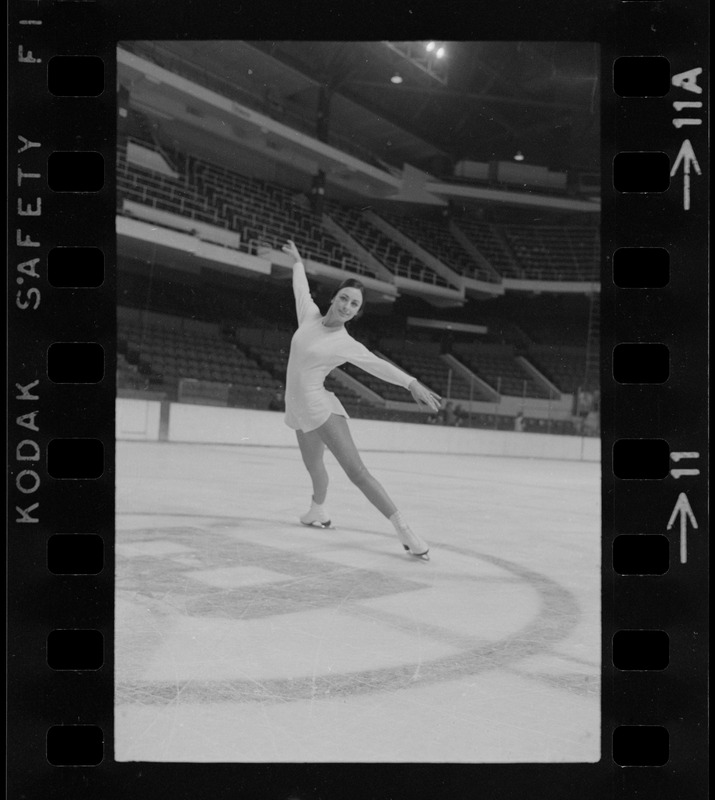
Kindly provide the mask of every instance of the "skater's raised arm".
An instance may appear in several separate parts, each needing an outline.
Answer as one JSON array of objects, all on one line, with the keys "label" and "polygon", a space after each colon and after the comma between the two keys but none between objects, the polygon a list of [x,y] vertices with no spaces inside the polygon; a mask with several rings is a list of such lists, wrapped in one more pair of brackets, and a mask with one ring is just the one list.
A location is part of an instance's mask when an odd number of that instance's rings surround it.
[{"label": "skater's raised arm", "polygon": [[292,283],[296,307],[296,312],[299,325],[303,322],[306,316],[311,313],[320,313],[318,308],[311,296],[303,262],[296,245],[293,240],[288,240],[288,244],[282,247],[282,251],[294,258]]}]

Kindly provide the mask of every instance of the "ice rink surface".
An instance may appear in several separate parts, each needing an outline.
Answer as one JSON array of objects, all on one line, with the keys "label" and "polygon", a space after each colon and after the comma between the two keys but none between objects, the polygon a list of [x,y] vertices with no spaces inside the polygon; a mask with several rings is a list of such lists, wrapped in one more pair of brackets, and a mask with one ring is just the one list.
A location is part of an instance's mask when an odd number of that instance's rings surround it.
[{"label": "ice rink surface", "polygon": [[327,504],[336,530],[309,529],[297,523],[310,501],[310,483],[297,449],[119,441],[117,445],[115,656],[115,760],[120,761],[215,762],[386,762],[413,763],[592,762],[600,759],[600,464],[558,460],[366,452],[362,456],[412,526],[432,547],[428,563],[405,554],[390,525],[346,478],[331,455],[325,457],[331,480]]}]

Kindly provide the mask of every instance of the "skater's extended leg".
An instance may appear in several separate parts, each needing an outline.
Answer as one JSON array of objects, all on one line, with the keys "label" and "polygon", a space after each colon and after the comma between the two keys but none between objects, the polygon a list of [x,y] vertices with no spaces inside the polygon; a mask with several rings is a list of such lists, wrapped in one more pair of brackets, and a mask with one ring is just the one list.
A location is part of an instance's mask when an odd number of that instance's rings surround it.
[{"label": "skater's extended leg", "polygon": [[428,545],[411,530],[382,486],[366,468],[353,441],[345,418],[338,415],[332,415],[327,422],[317,429],[323,441],[336,458],[350,479],[379,511],[391,521],[404,548],[414,555],[427,559]]},{"label": "skater's extended leg", "polygon": [[361,458],[352,438],[345,418],[334,413],[317,431],[324,443],[335,457],[349,478],[365,495],[370,502],[385,516],[389,518],[398,510],[380,483],[368,471]]}]

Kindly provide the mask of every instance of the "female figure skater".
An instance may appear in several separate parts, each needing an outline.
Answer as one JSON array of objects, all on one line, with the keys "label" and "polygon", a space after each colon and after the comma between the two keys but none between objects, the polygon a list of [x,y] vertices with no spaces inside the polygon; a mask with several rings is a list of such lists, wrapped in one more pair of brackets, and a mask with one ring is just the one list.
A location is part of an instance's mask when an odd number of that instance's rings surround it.
[{"label": "female figure skater", "polygon": [[325,446],[329,448],[350,479],[379,511],[391,521],[404,548],[412,555],[428,560],[428,544],[411,530],[382,486],[366,469],[350,434],[346,419],[348,415],[336,396],[324,388],[323,383],[329,372],[347,361],[381,379],[408,389],[417,403],[423,403],[434,411],[438,411],[440,398],[413,378],[386,361],[376,356],[349,335],[344,325],[361,314],[364,301],[364,287],[358,280],[350,279],[343,282],[331,300],[327,313],[323,316],[311,297],[303,263],[295,243],[290,239],[282,250],[293,257],[293,286],[299,328],[292,338],[287,369],[285,398],[286,408],[285,421],[296,433],[303,460],[312,480],[313,494],[310,510],[300,518],[302,524],[330,527],[330,519],[324,507],[328,484],[328,477],[323,461]]}]

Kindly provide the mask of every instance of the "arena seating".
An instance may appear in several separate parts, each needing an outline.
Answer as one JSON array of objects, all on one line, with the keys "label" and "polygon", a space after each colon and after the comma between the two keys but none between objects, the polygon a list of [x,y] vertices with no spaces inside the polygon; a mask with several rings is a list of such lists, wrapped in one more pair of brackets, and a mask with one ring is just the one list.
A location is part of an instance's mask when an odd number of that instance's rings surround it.
[{"label": "arena seating", "polygon": [[327,214],[394,275],[445,287],[449,285],[445,279],[389,237],[364,217],[360,211],[331,201],[326,203]]},{"label": "arena seating", "polygon": [[[172,178],[154,171],[146,170],[129,162],[126,155],[126,146],[119,144],[117,155],[117,200],[121,212],[121,202],[124,198],[164,211],[192,218],[205,223],[222,227],[228,227],[216,208],[211,205],[207,197],[203,196],[197,187],[193,185],[183,177]],[[141,146],[148,147],[147,142],[141,142]]]},{"label": "arena seating", "polygon": [[457,224],[471,239],[479,251],[503,277],[534,280],[591,281],[599,279],[599,248],[598,230],[593,226],[559,226],[489,223],[473,219],[465,215],[457,219]]},{"label": "arena seating", "polygon": [[[350,253],[328,232],[323,229],[311,213],[292,200],[293,193],[275,184],[243,176],[200,159],[163,148],[173,164],[181,169],[181,178],[174,179],[140,167],[126,160],[126,147],[119,145],[118,150],[117,178],[119,211],[122,200],[126,199],[240,233],[246,248],[255,253],[261,247],[280,248],[289,237],[296,240],[306,258],[359,274],[375,276],[373,272]],[[143,147],[153,146],[141,141]]]},{"label": "arena seating", "polygon": [[514,350],[510,346],[494,345],[482,345],[458,343],[452,347],[454,355],[491,386],[503,395],[522,397],[548,398],[549,392],[534,381],[530,375],[514,358]]},{"label": "arena seating", "polygon": [[232,229],[241,231],[242,237],[254,253],[261,245],[280,249],[289,238],[297,242],[303,255],[318,262],[360,274],[374,276],[373,272],[342,246],[330,233],[323,229],[317,217],[295,197],[296,193],[271,182],[246,177],[193,157],[187,157],[187,170],[193,181],[220,210],[222,217],[230,222]]},{"label": "arena seating", "polygon": [[248,354],[267,369],[274,373],[285,375],[287,364],[291,337],[291,333],[263,328],[242,327],[236,329],[235,336]]},{"label": "arena seating", "polygon": [[[182,320],[138,324],[136,312],[119,320],[117,387],[129,391],[164,391],[183,402],[267,408],[283,388],[293,320],[286,321],[285,309],[290,306],[290,282],[226,293],[202,276],[180,276],[165,266],[154,264],[149,274],[139,264],[119,275],[120,303],[181,316]],[[360,275],[376,275],[322,225],[304,194],[268,181],[252,178],[142,139],[140,145],[163,152],[179,176],[173,177],[127,162],[126,147],[119,145],[117,171],[119,213],[124,199],[241,234],[241,249],[254,253],[267,246],[278,250],[289,237],[297,241],[305,257]],[[477,345],[466,340],[452,344],[452,354],[503,395],[547,399],[548,393],[514,358],[519,351],[563,392],[574,393],[584,379],[586,351],[572,342],[585,341],[587,324],[581,308],[563,312],[570,317],[538,312],[523,316],[508,305],[506,313],[499,306],[492,320],[486,312],[476,320],[490,329]],[[599,246],[597,230],[594,226],[548,226],[485,221],[462,215],[455,222],[501,277],[553,280],[593,281],[598,279]],[[472,386],[441,356],[441,344],[426,340],[406,341],[387,326],[380,328],[381,340],[370,345],[443,396],[459,404],[471,400],[491,400],[476,383]],[[367,219],[359,209],[326,199],[325,212],[394,275],[446,287],[449,282]],[[417,219],[380,212],[384,219],[456,272],[492,282],[495,277],[460,246],[444,220]],[[329,375],[325,387],[337,393],[351,417],[433,423],[431,415],[414,411],[393,411],[371,402]],[[385,400],[409,402],[409,393],[346,364],[341,369]],[[513,430],[513,417],[496,414],[461,414],[459,425]],[[525,431],[578,434],[574,422],[526,418]],[[254,298],[271,297],[267,309]],[[196,327],[195,320],[205,320],[212,324]],[[276,319],[261,319],[263,313]]]},{"label": "arena seating", "polygon": [[535,345],[547,345],[551,347],[561,348],[574,346],[574,342],[585,342],[588,334],[587,320],[559,319],[540,318],[540,319],[525,319],[519,324],[531,340],[529,351]]},{"label": "arena seating", "polygon": [[153,324],[144,326],[120,319],[118,338],[121,347],[126,351],[128,359],[134,359],[140,372],[143,366],[145,372],[153,378],[153,383],[160,383],[175,388],[181,379],[191,379],[224,386],[233,385],[246,390],[254,390],[258,388],[267,393],[280,389],[282,384],[243,352],[237,345],[232,345],[221,338],[217,329],[214,333],[173,329],[167,324]]},{"label": "arena seating", "polygon": [[286,328],[292,331],[293,317],[273,319],[268,323],[263,317],[261,304],[267,293],[270,297],[271,304],[279,307],[277,313],[286,308],[292,309],[292,294],[289,286],[276,287],[260,294],[249,292],[226,291],[223,285],[211,282],[211,273],[205,279],[187,281],[187,276],[179,271],[157,264],[150,270],[144,262],[131,264],[131,270],[119,269],[117,291],[119,305],[132,308],[144,308],[148,303],[151,310],[162,314],[228,326],[239,320],[243,324],[268,325],[277,328]]},{"label": "arena seating", "polygon": [[499,229],[490,224],[463,215],[456,220],[457,225],[469,238],[481,254],[502,277],[521,277],[520,269],[514,255],[510,250],[503,237],[499,235]]},{"label": "arena seating", "polygon": [[593,227],[584,227],[533,225],[500,225],[502,230],[523,271],[523,277],[540,280],[561,280],[576,281],[597,280],[599,272],[599,246],[597,229]]},{"label": "arena seating", "polygon": [[[117,369],[118,389],[130,391],[159,391],[178,401],[208,405],[228,405],[266,409],[277,396],[281,400],[291,333],[269,327],[241,327],[234,329],[232,341],[220,334],[218,327],[204,324],[199,328],[189,320],[167,317],[159,322],[155,313],[151,322],[141,324],[128,318],[139,313],[120,313]],[[470,399],[469,385],[454,370],[449,378],[450,369],[441,358],[438,343],[387,338],[379,341],[378,350],[440,394],[457,404],[457,425],[508,430],[513,428],[513,417],[498,414],[470,413],[458,405]],[[489,382],[495,385],[494,374],[500,374],[502,393],[522,396],[524,374],[509,374],[509,367],[518,367],[503,347],[460,343],[453,346],[455,354]],[[325,383],[327,390],[336,392],[350,416],[370,419],[425,423],[446,422],[416,409],[397,411],[372,404],[329,374]],[[388,400],[409,401],[409,395],[402,389],[375,379],[360,369],[348,365],[341,368]],[[570,420],[527,419],[524,424],[527,431],[575,434],[580,430]],[[538,366],[537,355],[554,354],[553,348],[540,349],[536,345],[530,359]],[[526,397],[543,397],[544,393],[527,382]],[[584,364],[575,347],[571,356],[574,369]],[[476,384],[472,388],[471,400],[485,400]],[[561,389],[567,390],[552,371],[550,375]]]},{"label": "arena seating", "polygon": [[562,392],[574,393],[583,382],[585,371],[586,354],[585,347],[556,347],[540,345],[532,345],[529,349],[527,357],[532,364],[557,385]]},{"label": "arena seating", "polygon": [[413,375],[421,382],[444,398],[456,400],[480,400],[485,399],[476,383],[470,390],[469,383],[459,374],[448,366],[440,357],[440,347],[438,343],[410,341],[390,338],[380,340],[379,350],[399,367]]},{"label": "arena seating", "polygon": [[391,225],[407,235],[420,246],[451,269],[460,274],[480,280],[490,282],[496,282],[495,275],[476,261],[453,236],[446,221],[386,213],[380,211],[380,216]]},{"label": "arena seating", "polygon": [[[375,272],[347,249],[322,225],[319,217],[312,213],[305,195],[274,183],[245,176],[209,162],[165,147],[160,148],[180,174],[175,178],[143,168],[127,160],[126,145],[119,144],[117,154],[118,207],[121,214],[124,199],[240,233],[244,248],[254,253],[262,247],[280,248],[289,237],[296,240],[306,258],[357,274],[375,276]],[[598,279],[599,249],[597,229],[592,226],[558,226],[488,223],[462,215],[455,221],[498,274],[504,277],[540,280],[592,281]],[[329,200],[325,205],[326,213],[394,275],[441,286],[449,286],[447,281],[365,218],[360,210]],[[494,275],[472,258],[451,233],[447,222],[382,213],[386,220],[456,272],[487,281],[494,281]],[[158,145],[141,139],[139,145],[158,150]]]}]

